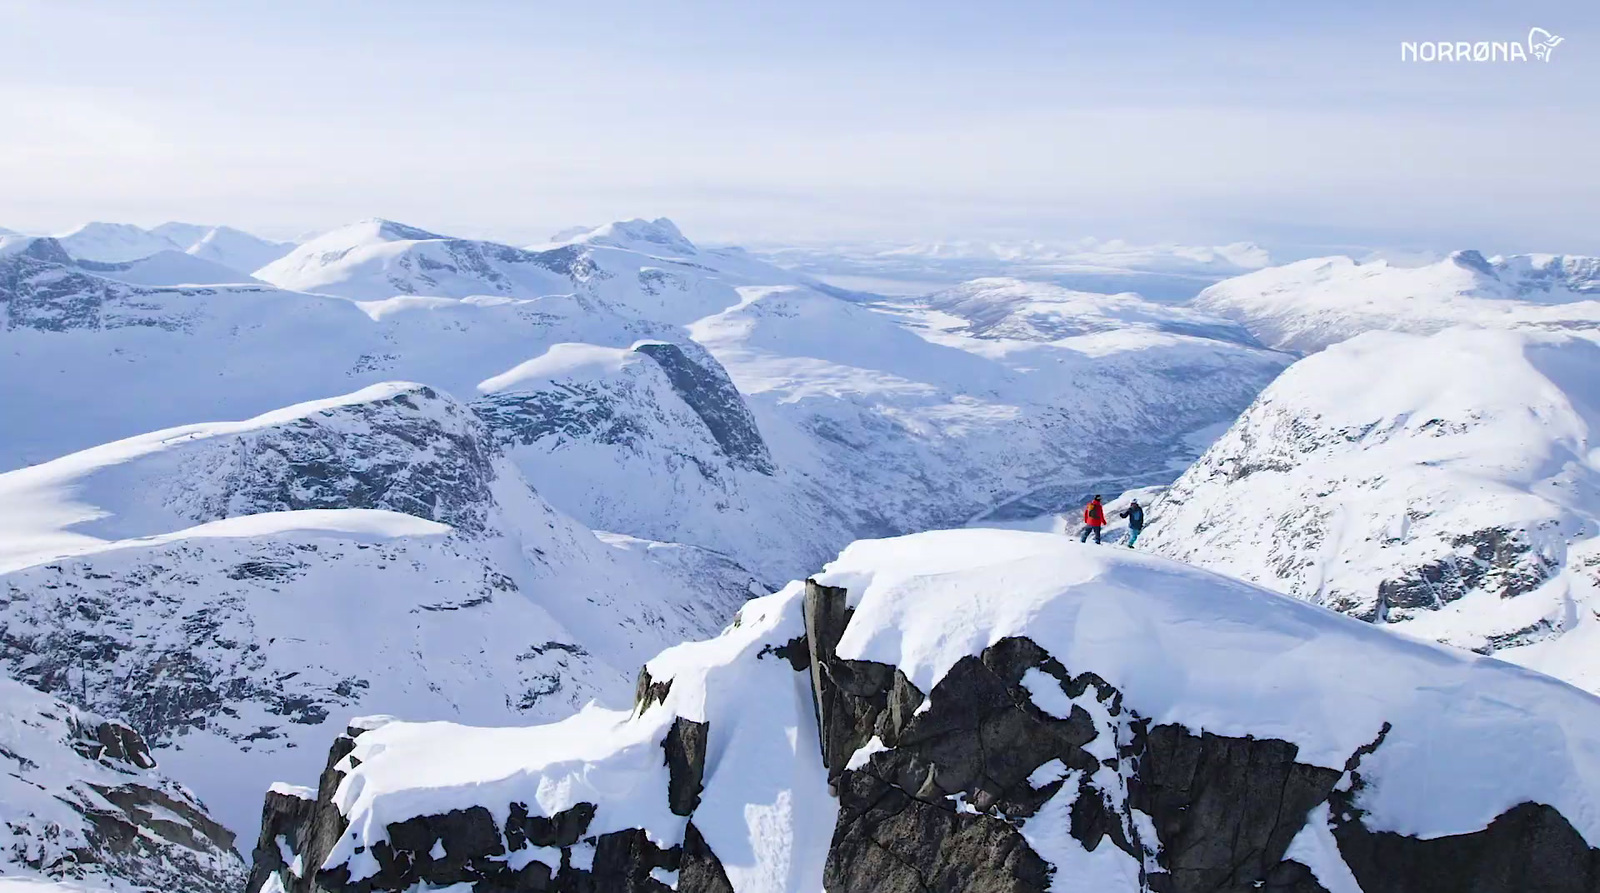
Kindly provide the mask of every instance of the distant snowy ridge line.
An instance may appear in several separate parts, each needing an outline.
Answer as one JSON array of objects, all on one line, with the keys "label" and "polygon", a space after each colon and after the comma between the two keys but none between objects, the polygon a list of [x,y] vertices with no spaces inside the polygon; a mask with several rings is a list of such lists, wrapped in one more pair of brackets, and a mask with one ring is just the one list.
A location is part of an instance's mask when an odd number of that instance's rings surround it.
[{"label": "distant snowy ridge line", "polygon": [[1302,353],[1315,351],[1368,330],[1387,329],[1427,334],[1460,324],[1494,328],[1516,327],[1574,331],[1600,331],[1600,257],[1549,255],[1512,255],[1489,258],[1468,249],[1431,264],[1407,267],[1380,260],[1359,262],[1347,257],[1315,258],[1245,274],[1208,287],[1192,302],[1195,308],[1237,320],[1268,345]]}]

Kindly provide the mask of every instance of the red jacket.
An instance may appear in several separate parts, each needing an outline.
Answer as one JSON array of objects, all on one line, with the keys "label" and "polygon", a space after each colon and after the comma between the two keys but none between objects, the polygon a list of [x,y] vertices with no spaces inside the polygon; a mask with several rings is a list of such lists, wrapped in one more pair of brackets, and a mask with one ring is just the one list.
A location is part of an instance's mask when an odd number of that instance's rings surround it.
[{"label": "red jacket", "polygon": [[1102,503],[1097,500],[1093,500],[1086,507],[1084,511],[1084,523],[1091,527],[1098,527],[1106,525]]}]

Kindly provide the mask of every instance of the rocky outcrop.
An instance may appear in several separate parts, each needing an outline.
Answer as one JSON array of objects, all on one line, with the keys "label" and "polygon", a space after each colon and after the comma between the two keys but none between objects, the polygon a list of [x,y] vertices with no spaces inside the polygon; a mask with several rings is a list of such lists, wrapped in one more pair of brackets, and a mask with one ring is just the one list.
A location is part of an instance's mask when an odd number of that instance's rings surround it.
[{"label": "rocky outcrop", "polygon": [[50,879],[79,881],[96,888],[129,886],[189,893],[233,893],[245,879],[245,865],[234,849],[234,835],[212,818],[192,793],[160,773],[142,736],[128,726],[89,714],[12,681],[0,678],[0,874],[42,876]]},{"label": "rocky outcrop", "polygon": [[[1362,762],[1383,751],[1389,727],[1337,769],[1305,761],[1297,744],[1275,738],[1218,734],[1152,719],[1097,673],[1068,667],[1029,637],[1011,635],[957,661],[924,695],[898,666],[839,656],[840,642],[855,617],[846,590],[810,581],[800,606],[804,635],[785,641],[768,641],[754,658],[781,666],[810,690],[823,775],[838,805],[820,880],[832,893],[1041,893],[1064,886],[1160,893],[1326,893],[1326,863],[1303,855],[1307,838],[1332,841],[1333,854],[1367,891],[1595,891],[1600,857],[1559,811],[1543,803],[1521,802],[1475,833],[1416,838],[1368,826],[1361,793],[1371,784]],[[269,793],[250,891],[280,883],[291,893],[361,893],[463,883],[493,891],[732,891],[728,871],[697,827],[710,760],[727,747],[716,724],[674,717],[659,726],[664,788],[650,793],[685,821],[682,841],[671,845],[638,827],[593,834],[591,827],[617,827],[620,804],[585,801],[549,816],[535,815],[528,802],[480,803],[391,823],[369,843],[375,866],[352,876],[349,855],[329,859],[345,828],[330,798],[344,772],[355,771],[352,729],[336,743],[315,800]],[[674,683],[641,672],[633,718],[642,721],[675,703]]]},{"label": "rocky outcrop", "polygon": [[699,416],[714,439],[730,460],[751,470],[770,475],[776,470],[752,414],[725,371],[706,354],[699,363],[690,358],[679,345],[666,342],[644,342],[634,347],[635,351],[650,357],[663,369],[679,397]]},{"label": "rocky outcrop", "polygon": [[[503,825],[485,806],[475,806],[389,824],[384,838],[371,847],[378,869],[373,875],[353,880],[348,865],[322,867],[348,826],[332,799],[349,768],[355,738],[366,731],[357,724],[336,740],[315,792],[278,788],[268,793],[248,891],[284,890],[288,893],[364,893],[466,883],[483,890],[566,893],[661,893],[675,889],[688,893],[733,893],[723,869],[692,823],[688,823],[683,844],[663,849],[637,829],[593,835],[588,832],[598,807],[583,801],[550,817],[531,814],[527,803],[509,803]],[[681,722],[673,726],[665,758],[671,770],[673,807],[691,813],[699,792],[695,766],[703,766],[704,727]],[[678,873],[676,888],[660,881],[658,871]]]},{"label": "rocky outcrop", "polygon": [[[1333,834],[1364,890],[1595,890],[1600,857],[1558,812],[1542,804],[1524,803],[1508,811],[1482,832],[1424,840],[1365,828],[1355,804],[1361,754],[1353,754],[1346,773],[1298,762],[1298,747],[1280,740],[1196,734],[1178,725],[1155,725],[1122,704],[1122,695],[1090,672],[1076,676],[1027,638],[1009,638],[957,663],[922,703],[896,668],[832,656],[848,617],[844,590],[809,583],[806,602],[811,676],[821,718],[824,760],[838,791],[840,810],[826,872],[829,891],[1046,891],[1057,871],[1029,845],[1030,822],[1051,821],[1040,810],[1068,787],[1070,835],[1088,851],[1113,845],[1138,866],[1139,888],[1160,893],[1215,891],[1324,891],[1306,866],[1285,857],[1314,807],[1331,802],[1337,807]],[[1051,680],[1074,705],[1065,718],[1044,713],[1025,681],[1032,670]],[[1551,886],[1526,886],[1524,869],[1537,865],[1536,876]],[[1335,788],[1347,774],[1353,782],[1341,792]],[[1060,771],[1040,775],[1053,762]]]},{"label": "rocky outcrop", "polygon": [[195,501],[185,512],[196,522],[267,512],[315,509],[385,509],[445,523],[468,535],[484,532],[493,501],[489,488],[496,475],[491,463],[498,452],[477,418],[464,406],[425,385],[410,385],[373,399],[335,406],[221,440],[221,447],[199,451],[185,462],[182,496]]}]

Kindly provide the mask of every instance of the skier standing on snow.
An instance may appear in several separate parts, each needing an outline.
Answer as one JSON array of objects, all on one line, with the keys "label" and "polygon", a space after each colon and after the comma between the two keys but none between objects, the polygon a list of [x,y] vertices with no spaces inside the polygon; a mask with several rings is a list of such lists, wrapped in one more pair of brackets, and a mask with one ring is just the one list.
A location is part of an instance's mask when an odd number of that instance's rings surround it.
[{"label": "skier standing on snow", "polygon": [[1119,516],[1128,519],[1129,527],[1129,534],[1127,542],[1128,548],[1133,548],[1144,526],[1144,512],[1137,500],[1133,500],[1128,508],[1120,512]]},{"label": "skier standing on snow", "polygon": [[1085,527],[1080,538],[1080,542],[1086,542],[1092,533],[1097,544],[1101,544],[1101,531],[1106,522],[1101,497],[1098,493],[1084,509],[1084,519]]}]

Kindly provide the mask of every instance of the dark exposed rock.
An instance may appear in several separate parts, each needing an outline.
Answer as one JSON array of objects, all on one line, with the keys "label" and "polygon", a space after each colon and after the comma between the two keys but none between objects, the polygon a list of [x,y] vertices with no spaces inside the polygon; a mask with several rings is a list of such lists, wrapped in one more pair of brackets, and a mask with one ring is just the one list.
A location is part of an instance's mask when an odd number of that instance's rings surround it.
[{"label": "dark exposed rock", "polygon": [[[1029,638],[1011,637],[956,662],[925,697],[896,666],[838,657],[837,646],[852,617],[845,590],[808,581],[802,608],[806,634],[765,650],[806,674],[813,692],[822,759],[839,804],[822,880],[831,893],[1041,893],[1064,880],[1029,841],[1042,835],[1098,853],[1103,846],[1128,855],[1143,890],[1159,893],[1328,893],[1308,866],[1285,856],[1311,814],[1333,816],[1331,831],[1342,856],[1367,893],[1512,893],[1527,890],[1563,893],[1600,890],[1600,856],[1555,808],[1522,803],[1476,833],[1423,840],[1369,828],[1359,807],[1362,758],[1383,747],[1389,726],[1338,770],[1301,763],[1297,746],[1285,740],[1217,735],[1172,724],[1153,725],[1106,680],[1091,672],[1075,673]],[[732,893],[721,861],[694,824],[713,729],[678,716],[661,742],[668,771],[666,802],[675,814],[689,817],[681,844],[663,849],[638,828],[585,837],[605,803],[578,805],[553,817],[530,816],[526,804],[512,804],[503,830],[483,805],[396,823],[373,849],[382,871],[353,884],[342,867],[316,875],[316,890],[351,893],[462,883],[487,891],[662,891],[660,871],[677,872],[677,891]],[[303,851],[295,823],[313,824],[315,803],[279,810],[305,817],[277,820],[270,797],[252,892],[260,891],[261,873],[280,870],[282,860],[265,851],[273,827],[289,827],[293,851],[316,861],[318,843]],[[560,865],[534,862],[514,873],[505,856],[530,846],[560,849]],[[665,700],[669,686],[641,671],[636,708],[640,713]],[[342,738],[323,780],[323,802],[336,784]],[[594,846],[588,870],[573,865],[574,846]],[[1066,701],[1051,697],[1036,704],[1040,685],[1058,686]],[[289,885],[290,893],[312,893],[312,887]]]},{"label": "dark exposed rock", "polygon": [[1308,810],[1327,799],[1341,772],[1296,762],[1297,748],[1287,742],[1270,739],[1231,738],[1205,733],[1197,736],[1177,725],[1154,727],[1146,737],[1130,804],[1151,816],[1156,826],[1173,891],[1247,890],[1267,877],[1281,862],[1290,842],[1303,826]]},{"label": "dark exposed rock", "polygon": [[659,683],[654,681],[646,667],[641,667],[637,678],[635,698],[635,711],[641,713],[657,703],[664,702],[671,689],[672,683],[671,679]]},{"label": "dark exposed rock", "polygon": [[676,717],[662,744],[669,773],[668,803],[673,814],[690,817],[699,805],[703,784],[708,734],[708,724]]},{"label": "dark exposed rock", "polygon": [[701,419],[726,456],[737,464],[768,475],[775,473],[771,458],[753,416],[736,388],[723,369],[692,360],[679,345],[666,342],[646,342],[638,345],[634,350],[651,358],[663,369],[677,394]]},{"label": "dark exposed rock", "polygon": [[1471,833],[1422,840],[1389,832],[1370,832],[1358,820],[1339,824],[1333,832],[1341,854],[1365,893],[1454,893],[1460,891],[1521,891],[1525,893],[1592,893],[1600,888],[1600,850],[1589,848],[1581,836],[1558,811],[1544,804],[1523,803],[1498,816],[1486,829]]},{"label": "dark exposed rock", "polygon": [[1523,534],[1497,526],[1454,537],[1449,543],[1457,552],[1410,569],[1401,576],[1379,582],[1379,614],[1386,614],[1388,609],[1436,609],[1480,589],[1508,598],[1528,592],[1543,584],[1558,567],[1557,563],[1536,552]]},{"label": "dark exposed rock", "polygon": [[[472,412],[428,387],[420,385],[384,399],[335,407],[274,427],[241,435],[234,451],[218,451],[211,459],[216,471],[207,476],[218,484],[192,516],[197,523],[259,512],[339,508],[385,509],[444,523],[468,533],[482,533],[492,500],[494,446]],[[240,575],[271,576],[292,572],[293,568],[258,566],[236,568]]]}]

